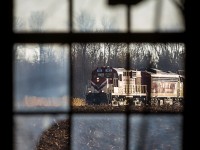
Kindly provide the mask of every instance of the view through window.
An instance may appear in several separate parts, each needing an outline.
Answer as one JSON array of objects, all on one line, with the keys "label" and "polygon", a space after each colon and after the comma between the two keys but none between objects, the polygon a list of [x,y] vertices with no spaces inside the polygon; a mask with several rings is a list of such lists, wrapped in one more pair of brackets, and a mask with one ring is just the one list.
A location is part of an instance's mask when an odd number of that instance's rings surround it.
[{"label": "view through window", "polygon": [[91,0],[33,0],[29,1],[21,0],[14,0],[13,21],[13,31],[16,36],[13,46],[13,117],[13,149],[19,150],[42,149],[56,149],[61,150],[66,149],[79,150],[96,149],[101,150],[105,149],[122,150],[158,149],[163,150],[168,149],[179,150],[183,149],[183,129],[184,111],[185,67],[186,47],[185,42],[181,37],[185,30],[184,2],[180,0],[163,0],[159,1],[153,0],[144,0],[126,3],[122,1],[104,0],[95,1]]}]

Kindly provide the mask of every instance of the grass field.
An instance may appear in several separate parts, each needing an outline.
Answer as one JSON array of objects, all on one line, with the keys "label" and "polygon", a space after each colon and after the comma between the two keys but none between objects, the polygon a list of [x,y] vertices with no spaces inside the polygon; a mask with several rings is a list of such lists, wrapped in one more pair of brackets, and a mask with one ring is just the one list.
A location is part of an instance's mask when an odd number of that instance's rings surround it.
[{"label": "grass field", "polygon": [[[172,105],[152,106],[136,106],[132,105],[120,106],[111,106],[110,104],[94,105],[88,105],[85,100],[86,99],[78,98],[72,98],[71,101],[72,111],[77,112],[86,112],[84,113],[91,112],[127,112],[125,111],[134,112],[178,112],[183,112],[183,106],[181,105]],[[66,97],[54,98],[47,98],[31,96],[26,96],[23,100],[23,106],[28,107],[42,107],[46,108],[51,107],[55,107],[59,109],[59,107],[63,107],[63,105],[67,106],[71,105],[69,103],[69,99],[65,96]]]}]

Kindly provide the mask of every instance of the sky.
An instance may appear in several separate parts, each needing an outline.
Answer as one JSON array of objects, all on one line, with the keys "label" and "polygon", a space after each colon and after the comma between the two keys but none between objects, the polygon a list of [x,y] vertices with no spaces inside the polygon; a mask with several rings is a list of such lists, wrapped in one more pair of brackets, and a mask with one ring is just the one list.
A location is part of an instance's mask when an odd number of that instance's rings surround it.
[{"label": "sky", "polygon": [[[15,18],[19,18],[24,23],[24,27],[20,29],[16,28],[17,24],[14,24],[14,31],[19,32],[30,32],[31,30],[29,26],[29,20],[32,13],[37,11],[44,12],[45,16],[43,32],[69,32],[69,16],[68,12],[69,8],[69,4],[67,0],[15,0],[14,14],[13,14]],[[156,12],[157,6],[157,0],[145,0],[135,6],[131,6],[131,32],[155,32],[155,27],[154,20],[158,13],[159,13],[161,18],[160,25],[159,29],[163,32],[175,31],[178,32],[184,31],[184,27],[183,20],[180,13],[173,4],[172,1],[176,0],[163,0],[161,4],[158,8],[162,9],[161,12]],[[90,18],[94,20],[94,26],[91,30],[92,32],[98,30],[103,30],[102,21],[103,20],[107,22],[107,24],[112,24],[112,28],[120,32],[124,32],[128,29],[126,27],[126,7],[121,5],[115,6],[109,6],[106,4],[107,0],[74,0],[73,6],[73,15],[74,25],[73,29],[76,31],[80,31],[79,27],[78,29],[76,18],[81,14],[87,14]]]},{"label": "sky", "polygon": [[[14,18],[20,18],[21,22],[25,23],[24,27],[21,28],[17,30],[18,31],[23,31],[27,32],[31,31],[31,30],[28,24],[29,24],[29,20],[32,13],[35,12],[43,12],[45,16],[44,25],[44,30],[47,32],[49,32],[53,30],[56,31],[67,31],[67,25],[68,15],[65,14],[67,14],[68,6],[66,2],[66,0],[15,0],[14,7],[14,15],[13,13]],[[14,24],[14,30],[16,31],[16,24]]]}]

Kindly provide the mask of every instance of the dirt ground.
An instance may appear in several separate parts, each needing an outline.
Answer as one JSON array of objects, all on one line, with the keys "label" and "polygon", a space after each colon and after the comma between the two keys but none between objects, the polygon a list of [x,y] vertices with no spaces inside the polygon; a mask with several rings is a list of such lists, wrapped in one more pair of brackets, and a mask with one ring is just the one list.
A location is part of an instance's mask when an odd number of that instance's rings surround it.
[{"label": "dirt ground", "polygon": [[180,106],[176,105],[173,106],[173,105],[154,106],[114,106],[114,107],[110,105],[88,105],[84,106],[73,106],[72,111],[75,112],[107,112],[127,112],[125,111],[134,112],[141,112],[139,113],[148,112],[154,113],[161,112],[167,112],[172,113],[172,112],[176,113],[183,112],[183,107],[181,104]]},{"label": "dirt ground", "polygon": [[69,120],[64,120],[59,122],[58,122],[52,125],[50,128],[43,132],[42,136],[40,138],[39,142],[37,146],[37,150],[68,150],[69,148]]}]

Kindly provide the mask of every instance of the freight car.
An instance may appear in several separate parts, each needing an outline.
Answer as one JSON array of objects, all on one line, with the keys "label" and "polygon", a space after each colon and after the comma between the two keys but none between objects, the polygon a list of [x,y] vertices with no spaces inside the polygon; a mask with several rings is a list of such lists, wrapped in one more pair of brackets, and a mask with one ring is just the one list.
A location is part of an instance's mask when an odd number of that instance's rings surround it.
[{"label": "freight car", "polygon": [[142,71],[142,84],[148,85],[147,86],[147,94],[148,100],[147,98],[148,103],[152,104],[153,105],[159,105],[168,104],[172,105],[175,104],[179,104],[183,102],[183,95],[184,75],[179,74],[168,71],[169,72],[165,72],[161,70],[151,68],[151,69],[144,71]]},{"label": "freight car", "polygon": [[132,105],[146,105],[150,104],[161,105],[167,103],[171,105],[175,103],[175,102],[179,102],[183,100],[183,82],[184,76],[175,73],[169,72],[164,72],[158,69],[154,69],[142,71],[130,69],[128,70],[124,68],[113,68],[108,66],[104,67],[98,67],[92,71],[91,78],[86,88],[86,102],[89,104],[110,104],[114,106],[134,104]]}]

